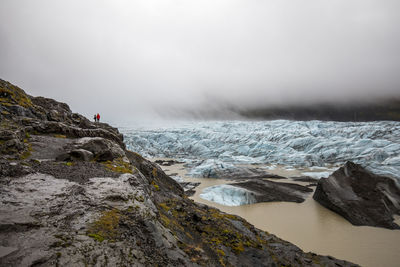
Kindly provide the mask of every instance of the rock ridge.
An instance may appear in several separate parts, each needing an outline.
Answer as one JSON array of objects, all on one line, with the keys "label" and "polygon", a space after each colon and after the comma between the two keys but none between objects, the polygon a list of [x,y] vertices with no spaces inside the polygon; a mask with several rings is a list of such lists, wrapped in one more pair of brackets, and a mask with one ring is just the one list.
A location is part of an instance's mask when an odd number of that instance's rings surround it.
[{"label": "rock ridge", "polygon": [[294,245],[266,232],[257,229],[240,217],[227,214],[207,206],[195,203],[187,197],[179,184],[163,172],[160,167],[134,152],[125,149],[122,136],[117,129],[103,123],[93,123],[81,115],[72,112],[68,105],[48,98],[28,96],[23,90],[8,82],[0,80],[0,255],[0,266],[168,266],[357,266],[349,262],[305,252]]}]

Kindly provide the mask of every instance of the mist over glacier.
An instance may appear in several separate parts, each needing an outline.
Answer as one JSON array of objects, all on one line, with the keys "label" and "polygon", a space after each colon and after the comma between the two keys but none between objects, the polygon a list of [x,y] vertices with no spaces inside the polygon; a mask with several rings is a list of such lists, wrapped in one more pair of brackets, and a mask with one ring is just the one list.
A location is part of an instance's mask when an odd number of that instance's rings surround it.
[{"label": "mist over glacier", "polygon": [[398,97],[400,93],[400,21],[398,0],[311,0],[305,1],[273,0],[267,1],[247,0],[195,1],[189,0],[107,1],[1,0],[0,5],[0,76],[36,95],[47,96],[70,104],[73,110],[92,118],[94,113],[101,112],[102,121],[118,123],[133,119],[149,118],[175,110],[214,111],[208,117],[231,117],[225,105],[246,108],[305,103],[360,101],[373,100],[382,97]]},{"label": "mist over glacier", "polygon": [[[191,176],[209,177],[205,175],[224,169],[225,172],[235,168],[236,164],[279,164],[291,167],[326,167],[330,168],[339,166],[348,160],[359,163],[377,173],[399,178],[400,168],[400,122],[337,122],[277,120],[273,121],[221,121],[191,122],[160,127],[152,126],[139,127],[139,125],[121,128],[128,148],[149,157],[156,157],[179,158],[191,163]],[[322,169],[318,177],[327,177],[327,172]]]}]

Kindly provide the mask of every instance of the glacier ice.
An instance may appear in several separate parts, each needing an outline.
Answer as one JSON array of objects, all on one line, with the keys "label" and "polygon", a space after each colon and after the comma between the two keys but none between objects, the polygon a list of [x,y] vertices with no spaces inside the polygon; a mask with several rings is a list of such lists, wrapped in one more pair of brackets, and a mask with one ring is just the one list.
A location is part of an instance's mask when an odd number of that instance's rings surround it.
[{"label": "glacier ice", "polygon": [[188,175],[193,177],[210,178],[230,178],[249,177],[253,177],[259,174],[259,171],[253,168],[244,167],[238,166],[230,162],[227,162],[216,159],[208,159],[208,160],[196,162],[191,163],[194,165],[188,173]]},{"label": "glacier ice", "polygon": [[237,206],[256,203],[256,200],[254,196],[254,193],[250,191],[243,188],[237,187],[230,185],[222,184],[224,185],[218,185],[205,188],[200,195],[200,197],[206,200],[218,203],[219,204],[227,206]]},{"label": "glacier ice", "polygon": [[[400,178],[400,122],[338,122],[274,120],[276,121],[218,121],[192,122],[160,127],[126,127],[122,129],[127,147],[148,157],[168,157],[195,161],[204,160],[192,173],[205,174],[215,172],[216,167],[221,166],[232,169],[237,164],[277,164],[296,167],[329,166],[338,166],[349,160],[361,164],[377,174],[384,174]],[[205,159],[216,160],[215,164]]]},{"label": "glacier ice", "polygon": [[324,178],[330,177],[328,176],[333,172],[324,171],[326,172],[302,172],[302,175],[317,179]]},{"label": "glacier ice", "polygon": [[169,176],[177,182],[180,183],[184,183],[185,182],[183,178],[181,176],[177,175],[172,175],[174,176]]},{"label": "glacier ice", "polygon": [[212,178],[218,178],[229,175],[227,174],[233,172],[237,169],[234,164],[214,159],[209,159],[207,160],[202,162],[197,166],[193,168],[189,171],[188,175],[195,177]]},{"label": "glacier ice", "polygon": [[216,159],[210,159],[203,161],[193,161],[186,166],[190,167],[190,171],[188,173],[189,176],[200,178],[214,178],[237,179],[251,179],[263,177],[271,177],[272,174],[268,171],[272,169],[262,166],[242,166],[227,162]]}]

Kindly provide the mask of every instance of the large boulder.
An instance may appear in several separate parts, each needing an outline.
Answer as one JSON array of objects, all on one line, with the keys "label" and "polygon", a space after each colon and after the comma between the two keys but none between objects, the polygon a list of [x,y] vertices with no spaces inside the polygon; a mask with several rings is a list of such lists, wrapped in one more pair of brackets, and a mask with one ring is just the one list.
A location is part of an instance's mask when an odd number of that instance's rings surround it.
[{"label": "large boulder", "polygon": [[98,137],[86,137],[75,140],[75,142],[66,144],[64,147],[65,152],[61,153],[55,158],[62,161],[67,160],[90,161],[93,159],[100,162],[105,161],[112,161],[119,158],[126,158],[124,150],[116,143],[104,138]]},{"label": "large boulder", "polygon": [[32,103],[43,108],[48,111],[55,111],[62,114],[63,113],[65,114],[72,113],[72,112],[67,104],[48,98],[42,97],[31,97],[31,99]]},{"label": "large boulder", "polygon": [[86,150],[91,152],[98,161],[111,161],[117,158],[125,157],[125,153],[118,144],[115,143],[110,140],[104,138],[98,137],[85,137],[77,140],[77,145],[78,149]]},{"label": "large boulder", "polygon": [[400,190],[396,181],[392,178],[376,175],[368,171],[361,166],[348,161],[345,165],[336,171],[328,178],[320,179],[313,197],[320,204],[342,216],[354,225],[374,226],[392,229],[400,229],[400,226],[393,222],[393,214],[400,214]]}]

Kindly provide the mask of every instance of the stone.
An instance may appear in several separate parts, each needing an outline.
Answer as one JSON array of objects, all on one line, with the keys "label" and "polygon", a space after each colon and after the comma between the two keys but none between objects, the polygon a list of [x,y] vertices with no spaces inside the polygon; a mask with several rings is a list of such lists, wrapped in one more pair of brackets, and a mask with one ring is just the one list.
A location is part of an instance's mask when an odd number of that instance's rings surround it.
[{"label": "stone", "polygon": [[392,178],[377,175],[367,170],[360,165],[348,161],[345,165],[328,177],[319,180],[313,198],[323,206],[337,213],[342,216],[354,225],[360,225],[380,227],[391,229],[400,229],[400,226],[394,222],[393,215],[400,214],[400,189],[397,182]]},{"label": "stone", "polygon": [[98,137],[89,138],[89,137],[79,139],[74,146],[82,150],[90,151],[93,155],[98,161],[111,161],[117,158],[125,157],[125,154],[121,147],[109,140],[104,138]]},{"label": "stone", "polygon": [[94,158],[94,157],[93,153],[87,150],[83,149],[76,149],[69,152],[69,154],[72,160],[90,161]]}]

